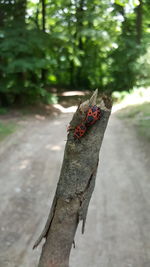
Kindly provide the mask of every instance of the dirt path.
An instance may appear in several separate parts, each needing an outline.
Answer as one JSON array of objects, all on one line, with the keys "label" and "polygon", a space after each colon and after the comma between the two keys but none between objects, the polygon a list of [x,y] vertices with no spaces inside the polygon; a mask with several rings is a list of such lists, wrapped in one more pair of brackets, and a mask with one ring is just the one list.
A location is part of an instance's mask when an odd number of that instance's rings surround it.
[{"label": "dirt path", "polygon": [[[114,115],[112,115],[103,144],[101,152],[100,163],[96,186],[90,206],[88,216],[85,235],[82,236],[79,229],[76,236],[76,249],[72,250],[70,267],[150,267],[150,185],[148,163],[142,144],[136,139],[133,130],[129,129]],[[39,255],[41,250],[41,246],[36,250],[32,252],[32,247],[35,240],[43,228],[55,190],[61,166],[66,136],[66,126],[68,123],[71,115],[63,114],[56,120],[51,120],[47,119],[43,121],[35,119],[31,119],[23,122],[24,127],[16,133],[1,143],[0,154],[0,194],[1,198],[0,205],[0,267],[36,267]]]}]

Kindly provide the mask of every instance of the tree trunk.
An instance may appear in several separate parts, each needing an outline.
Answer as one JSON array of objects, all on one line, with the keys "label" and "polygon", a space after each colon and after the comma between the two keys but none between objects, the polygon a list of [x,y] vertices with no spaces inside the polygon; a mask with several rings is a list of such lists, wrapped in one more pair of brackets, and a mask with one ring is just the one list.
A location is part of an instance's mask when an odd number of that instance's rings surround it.
[{"label": "tree trunk", "polygon": [[[45,0],[41,0],[42,8],[42,28],[43,32],[46,32],[46,5]],[[46,71],[47,70],[43,69],[41,71],[41,79],[43,83],[45,83],[46,77]]]},{"label": "tree trunk", "polygon": [[46,30],[46,7],[45,0],[41,0],[42,6],[42,29],[44,33]]},{"label": "tree trunk", "polygon": [[[76,10],[76,15],[77,23],[76,21],[77,28],[78,44],[78,48],[81,52],[83,49],[83,44],[82,40],[81,31],[83,28],[83,23],[84,11],[83,6],[84,8],[84,0],[80,0],[79,5]],[[77,85],[80,86],[83,84],[82,79],[82,66],[78,66],[76,76]],[[84,56],[80,56],[80,60],[82,64],[82,57]]]},{"label": "tree trunk", "polygon": [[[71,15],[72,2],[70,2],[68,9],[69,9],[68,16],[68,24],[69,40],[69,44],[72,48],[75,53],[75,47],[74,40],[76,37],[76,31],[72,36],[72,13]],[[70,54],[68,51],[68,55],[69,69],[70,77],[70,81],[69,83],[71,88],[74,88],[75,86],[74,76],[76,75],[74,75],[75,71],[75,66],[73,61],[74,60],[69,58]]]},{"label": "tree trunk", "polygon": [[139,0],[139,4],[136,9],[135,12],[136,10],[136,30],[137,36],[136,34],[137,38],[137,43],[139,44],[141,43],[142,33],[142,22],[143,8],[143,4],[142,0]]},{"label": "tree trunk", "polygon": [[39,10],[40,0],[39,1],[37,4],[36,10],[35,21],[35,22],[37,29],[40,29],[39,22]]},{"label": "tree trunk", "polygon": [[16,23],[20,23],[22,28],[22,25],[24,28],[25,24],[25,18],[26,12],[27,0],[16,0],[15,5],[14,16],[14,20]]},{"label": "tree trunk", "polygon": [[[79,221],[82,220],[82,233],[84,233],[85,224],[88,207],[94,188],[96,175],[99,159],[99,152],[109,117],[111,108],[111,104],[109,98],[104,98],[101,102],[101,118],[93,125],[89,127],[85,135],[81,138],[81,142],[73,140],[73,132],[69,133],[64,154],[64,158],[60,176],[56,192],[48,219],[44,230],[34,246],[34,248],[39,244],[43,237],[45,237],[46,241],[43,247],[41,256],[38,267],[69,267],[69,261],[70,252],[74,239],[74,238]],[[85,102],[79,106],[71,121],[70,126],[74,128],[83,121],[90,104],[95,105],[96,103],[96,96],[97,92],[96,91],[90,100]]]}]

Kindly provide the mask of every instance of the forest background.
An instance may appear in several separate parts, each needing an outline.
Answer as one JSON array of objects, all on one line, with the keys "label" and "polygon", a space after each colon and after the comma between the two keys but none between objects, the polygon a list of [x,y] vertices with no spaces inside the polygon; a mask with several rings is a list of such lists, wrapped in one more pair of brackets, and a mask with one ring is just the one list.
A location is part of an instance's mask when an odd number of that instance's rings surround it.
[{"label": "forest background", "polygon": [[61,91],[65,88],[65,90],[91,90],[98,88],[103,92],[110,93],[117,91],[128,91],[135,87],[148,86],[150,81],[150,47],[148,46],[150,38],[150,0],[144,0],[54,0],[0,0],[0,105],[3,106],[11,105],[15,103],[26,103],[31,104],[38,101],[42,101],[49,104],[53,101],[53,86]]},{"label": "forest background", "polygon": [[[89,211],[89,227],[83,239],[80,234],[76,237],[78,249],[74,250],[73,262],[72,266],[93,266],[93,260],[107,264],[111,256],[115,266],[121,266],[123,262],[128,265],[144,266],[150,262],[149,248],[150,242],[148,224],[150,220],[149,205],[149,182],[150,106],[150,0],[0,0],[0,159],[1,194],[3,204],[1,209],[0,266],[36,266],[40,254],[38,249],[33,253],[32,249],[33,245],[45,223],[57,184],[62,161],[67,131],[67,126],[78,104],[89,97],[97,87],[100,93],[110,94],[115,99],[110,120],[104,141],[99,176],[92,204]],[[116,251],[120,251],[119,257],[116,257]]]}]

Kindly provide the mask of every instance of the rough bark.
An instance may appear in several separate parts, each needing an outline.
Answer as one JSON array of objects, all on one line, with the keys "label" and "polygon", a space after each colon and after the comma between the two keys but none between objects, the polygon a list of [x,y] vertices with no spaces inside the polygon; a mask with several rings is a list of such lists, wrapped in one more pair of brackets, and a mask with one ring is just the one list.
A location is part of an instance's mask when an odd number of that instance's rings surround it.
[{"label": "rough bark", "polygon": [[[79,221],[82,220],[82,234],[84,231],[85,224],[89,202],[93,191],[94,190],[96,174],[99,160],[99,153],[105,131],[109,117],[111,108],[111,104],[109,98],[103,98],[100,105],[102,112],[102,118],[89,128],[84,136],[82,137],[81,142],[73,140],[73,131],[69,133],[65,149],[63,163],[57,188],[51,210],[44,230],[34,246],[34,248],[39,244],[43,237],[45,237],[46,241],[43,247],[39,265],[39,267],[69,267],[69,258],[71,247],[74,241],[75,234]],[[81,104],[74,115],[70,125],[72,128],[82,122],[84,118],[89,105],[90,104],[96,104],[97,92],[96,90],[91,99]]]}]

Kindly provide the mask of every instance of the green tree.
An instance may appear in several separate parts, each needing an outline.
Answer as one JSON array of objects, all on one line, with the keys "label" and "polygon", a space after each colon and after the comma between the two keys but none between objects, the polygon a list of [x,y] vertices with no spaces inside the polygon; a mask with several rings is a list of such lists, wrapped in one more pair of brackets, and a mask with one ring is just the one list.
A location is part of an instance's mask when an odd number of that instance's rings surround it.
[{"label": "green tree", "polygon": [[92,89],[98,87],[103,91],[126,90],[132,89],[134,85],[148,84],[148,66],[144,61],[145,56],[149,40],[149,27],[150,21],[149,17],[150,5],[148,0],[140,0],[139,2],[126,0],[99,0],[39,0],[35,1],[29,0],[10,0],[8,1],[0,1],[0,90],[1,104],[9,104],[15,102],[32,102],[50,99],[49,91],[52,85],[59,87],[85,89]]}]

